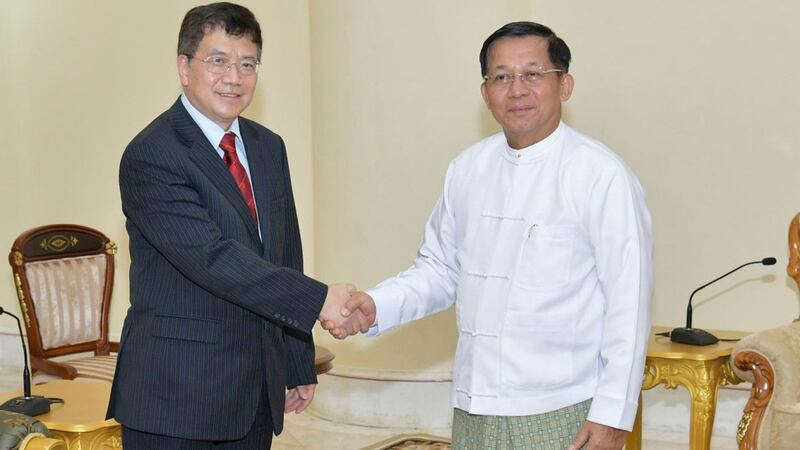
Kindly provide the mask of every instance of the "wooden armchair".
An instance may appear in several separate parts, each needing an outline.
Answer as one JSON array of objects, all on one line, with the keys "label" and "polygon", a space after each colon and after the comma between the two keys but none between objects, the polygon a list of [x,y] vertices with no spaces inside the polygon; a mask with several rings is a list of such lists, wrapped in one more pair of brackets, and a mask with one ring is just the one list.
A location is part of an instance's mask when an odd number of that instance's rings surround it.
[{"label": "wooden armchair", "polygon": [[[740,341],[734,348],[732,355],[732,364],[735,372],[742,379],[752,382],[753,387],[738,428],[737,437],[740,450],[792,450],[800,448],[800,319],[795,319],[794,323],[750,335]],[[789,229],[789,260],[786,272],[800,285],[800,214],[797,214],[791,222]]]},{"label": "wooden armchair", "polygon": [[[118,343],[109,342],[108,333],[109,306],[113,286],[115,243],[101,232],[84,226],[62,224],[42,226],[24,232],[16,239],[9,254],[9,258],[23,319],[27,332],[31,365],[36,370],[66,379],[81,377],[112,381],[117,357],[109,353],[118,351]],[[92,356],[58,362],[50,358],[86,352],[93,352]]]}]

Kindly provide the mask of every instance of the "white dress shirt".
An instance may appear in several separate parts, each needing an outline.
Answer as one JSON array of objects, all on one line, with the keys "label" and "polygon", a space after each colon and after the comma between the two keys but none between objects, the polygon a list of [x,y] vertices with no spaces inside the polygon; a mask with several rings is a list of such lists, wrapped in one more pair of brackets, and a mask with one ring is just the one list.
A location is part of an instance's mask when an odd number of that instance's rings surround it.
[{"label": "white dress shirt", "polygon": [[427,223],[418,256],[413,266],[369,291],[377,306],[377,320],[369,335],[375,335],[455,305],[459,334],[454,366],[453,406],[474,414],[516,416],[548,412],[593,398],[588,420],[630,431],[636,414],[650,326],[650,302],[652,291],[652,231],[644,192],[637,178],[618,156],[602,144],[583,135],[562,123],[549,137],[523,150],[510,149],[502,132],[487,138],[468,148],[449,165],[443,193]]},{"label": "white dress shirt", "polygon": [[[219,146],[224,135],[228,132],[233,132],[236,136],[235,140],[236,152],[239,159],[246,172],[251,188],[253,185],[246,151],[239,127],[238,117],[234,120],[229,128],[225,130],[203,114],[192,105],[184,93],[179,98],[189,114],[201,130],[218,154],[220,158],[224,160],[224,150]],[[258,227],[259,237],[263,240],[260,227]],[[258,218],[258,211],[256,207],[256,214]],[[253,198],[254,203],[255,205],[255,198]]]}]

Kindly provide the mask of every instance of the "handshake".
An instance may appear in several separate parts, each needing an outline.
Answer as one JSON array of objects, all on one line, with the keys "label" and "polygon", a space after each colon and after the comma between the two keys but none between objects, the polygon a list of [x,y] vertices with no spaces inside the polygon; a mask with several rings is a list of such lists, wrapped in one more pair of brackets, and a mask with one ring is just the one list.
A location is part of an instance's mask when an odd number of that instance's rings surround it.
[{"label": "handshake", "polygon": [[370,295],[362,291],[357,291],[355,286],[351,284],[333,284],[328,287],[327,295],[319,316],[322,328],[326,330],[334,337],[338,339],[344,339],[360,332],[364,333],[374,324],[376,317],[376,306]]}]

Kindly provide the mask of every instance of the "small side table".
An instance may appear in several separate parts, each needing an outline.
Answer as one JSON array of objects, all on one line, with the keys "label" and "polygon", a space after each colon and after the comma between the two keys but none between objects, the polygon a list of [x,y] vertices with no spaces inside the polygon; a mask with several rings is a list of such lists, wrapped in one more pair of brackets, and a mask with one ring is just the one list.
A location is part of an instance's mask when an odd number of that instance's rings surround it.
[{"label": "small side table", "polygon": [[[49,429],[53,438],[63,441],[68,449],[101,450],[122,449],[121,426],[114,419],[106,420],[105,416],[111,387],[111,383],[99,382],[80,382],[65,380],[58,380],[32,387],[32,394],[64,399],[64,404],[52,404],[50,412],[36,417]],[[21,391],[0,394],[4,398],[22,395]]]},{"label": "small side table", "polygon": [[[657,333],[672,331],[669,327],[653,327],[648,346],[642,390],[648,390],[662,383],[668,389],[676,389],[678,385],[685,386],[691,395],[690,450],[709,450],[716,407],[717,390],[720,385],[737,384],[742,381],[733,373],[730,364],[730,356],[735,342],[720,342],[706,346],[695,346],[672,343],[668,337],[656,336]],[[632,432],[627,437],[626,450],[641,450],[641,432],[642,398],[640,393],[639,407]],[[739,339],[750,333],[735,331],[710,330],[714,335],[721,339]]]}]

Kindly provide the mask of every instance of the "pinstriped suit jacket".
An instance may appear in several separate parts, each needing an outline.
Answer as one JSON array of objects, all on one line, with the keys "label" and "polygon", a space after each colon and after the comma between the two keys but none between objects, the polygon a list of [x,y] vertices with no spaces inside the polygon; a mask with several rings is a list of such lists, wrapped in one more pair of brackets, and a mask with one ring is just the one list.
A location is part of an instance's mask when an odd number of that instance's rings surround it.
[{"label": "pinstriped suit jacket", "polygon": [[157,434],[199,440],[229,440],[241,438],[251,428],[265,378],[276,434],[282,430],[285,387],[316,383],[313,343],[310,333],[326,296],[326,286],[302,274],[301,244],[285,149],[282,138],[254,122],[240,117],[240,130],[246,147],[263,239],[263,245],[248,209],[225,164],[179,100],[131,141],[121,159],[119,178],[121,197],[130,243],[130,306],[124,323],[117,367],[107,414],[130,428]]}]

